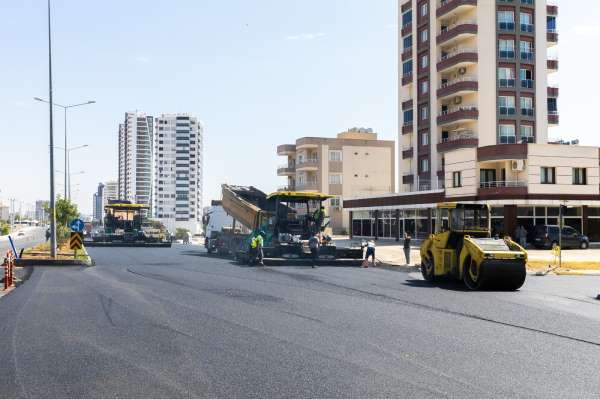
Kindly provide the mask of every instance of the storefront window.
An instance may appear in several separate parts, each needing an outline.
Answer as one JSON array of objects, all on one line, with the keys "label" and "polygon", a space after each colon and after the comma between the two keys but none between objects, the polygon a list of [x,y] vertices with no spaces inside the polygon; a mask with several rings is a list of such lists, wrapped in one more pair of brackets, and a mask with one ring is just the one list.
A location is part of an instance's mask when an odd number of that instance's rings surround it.
[{"label": "storefront window", "polygon": [[[598,217],[593,217],[588,220],[588,230],[587,234],[591,242],[600,242],[600,218]],[[599,209],[600,211],[600,208],[596,208]],[[599,214],[596,215],[600,215],[600,212]]]},{"label": "storefront window", "polygon": [[532,207],[518,207],[517,210],[517,216],[520,217],[533,217],[534,215],[534,208]]}]

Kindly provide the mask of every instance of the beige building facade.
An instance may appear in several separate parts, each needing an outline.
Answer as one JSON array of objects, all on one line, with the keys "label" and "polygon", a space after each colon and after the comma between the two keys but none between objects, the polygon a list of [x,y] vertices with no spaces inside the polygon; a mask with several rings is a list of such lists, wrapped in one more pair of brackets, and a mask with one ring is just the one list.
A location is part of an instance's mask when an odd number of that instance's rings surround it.
[{"label": "beige building facade", "polygon": [[286,158],[286,163],[277,169],[278,176],[285,177],[287,184],[280,190],[299,191],[316,191],[337,196],[326,203],[326,211],[330,218],[330,225],[335,233],[349,232],[349,212],[343,210],[343,199],[391,193],[395,191],[395,141],[378,140],[377,134],[368,129],[354,128],[339,134],[334,138],[304,137],[297,140],[295,144],[285,144],[277,147],[277,154]]},{"label": "beige building facade", "polygon": [[524,226],[530,234],[538,224],[557,224],[559,205],[568,205],[569,211],[565,223],[590,236],[591,241],[600,241],[600,154],[598,148],[580,146],[576,143],[550,142],[548,130],[559,123],[557,102],[559,90],[549,83],[549,77],[558,70],[558,61],[553,55],[558,42],[557,24],[558,7],[543,0],[399,0],[399,171],[399,191],[396,195],[363,197],[345,201],[344,207],[352,212],[352,235],[398,238],[405,232],[424,239],[432,230],[436,202],[451,201],[486,203],[492,206],[494,233],[512,235],[518,226]]}]

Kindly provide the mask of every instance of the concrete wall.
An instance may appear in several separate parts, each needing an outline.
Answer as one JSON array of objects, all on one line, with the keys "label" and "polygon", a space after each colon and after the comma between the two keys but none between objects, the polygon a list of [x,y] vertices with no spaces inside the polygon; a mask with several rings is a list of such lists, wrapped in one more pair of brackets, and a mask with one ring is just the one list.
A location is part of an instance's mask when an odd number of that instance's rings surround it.
[{"label": "concrete wall", "polygon": [[477,9],[478,32],[477,39],[477,46],[479,51],[478,64],[478,107],[479,113],[478,128],[479,146],[495,145],[497,142],[497,125],[496,121],[497,111],[497,100],[496,96],[497,76],[496,7],[495,1],[479,1]]},{"label": "concrete wall", "polygon": [[[450,197],[470,196],[477,195],[479,184],[479,177],[477,163],[477,150],[474,148],[467,148],[453,151],[446,153],[445,159],[446,165],[445,173],[446,195]],[[461,171],[462,187],[453,188],[453,172]]]}]

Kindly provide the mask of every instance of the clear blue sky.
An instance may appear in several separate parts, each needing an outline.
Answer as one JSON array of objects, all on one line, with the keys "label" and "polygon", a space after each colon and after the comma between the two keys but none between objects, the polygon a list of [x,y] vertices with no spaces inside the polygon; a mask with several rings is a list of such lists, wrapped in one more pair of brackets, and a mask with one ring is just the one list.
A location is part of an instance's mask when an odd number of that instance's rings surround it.
[{"label": "clear blue sky", "polygon": [[[148,113],[190,112],[205,122],[205,203],[219,195],[220,183],[253,184],[268,191],[284,183],[276,174],[276,166],[283,161],[276,156],[275,145],[294,141],[296,137],[308,135],[331,136],[351,126],[373,127],[385,139],[397,138],[397,2],[393,0],[245,0],[99,1],[53,0],[55,102],[72,103],[94,99],[99,103],[70,111],[69,119],[70,145],[89,144],[89,148],[72,153],[72,171],[85,170],[85,175],[73,177],[75,198],[84,212],[91,212],[92,195],[98,182],[117,178],[117,127],[125,111],[137,109]],[[47,97],[47,61],[45,0],[1,1],[0,116],[0,135],[3,161],[0,176],[0,198],[16,197],[26,202],[48,198],[48,107],[31,99],[35,96]],[[561,128],[552,136],[580,137],[585,144],[600,144],[596,123],[599,83],[595,75],[600,56],[595,50],[600,39],[600,6],[593,0],[564,1],[559,1],[560,57],[560,99]],[[55,137],[59,144],[63,139],[62,113],[56,112]],[[57,169],[63,169],[60,153]]]}]

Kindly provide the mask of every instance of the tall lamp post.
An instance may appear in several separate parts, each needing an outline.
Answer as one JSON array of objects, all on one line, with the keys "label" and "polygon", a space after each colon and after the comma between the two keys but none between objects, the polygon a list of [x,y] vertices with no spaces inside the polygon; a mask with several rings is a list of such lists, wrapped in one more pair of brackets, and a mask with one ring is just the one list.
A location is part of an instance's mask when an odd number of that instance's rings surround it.
[{"label": "tall lamp post", "polygon": [[[51,104],[61,108],[64,110],[64,147],[54,147],[57,148],[62,148],[65,152],[65,157],[64,155],[65,163],[65,170],[68,170],[69,167],[68,162],[68,158],[67,135],[67,111],[68,109],[96,103],[97,102],[92,100],[86,102],[68,105],[63,105],[56,103]],[[68,198],[67,186],[68,188],[67,174],[65,174],[65,192],[64,197]],[[46,103],[50,102],[38,97],[34,97],[34,100]]]},{"label": "tall lamp post", "polygon": [[[65,199],[71,200],[71,176],[76,174],[71,174],[70,169],[70,155],[71,151],[74,151],[80,149],[87,148],[88,146],[86,143],[85,145],[75,146],[77,147],[66,148],[57,146],[54,148],[58,149],[65,150],[65,161],[66,159],[65,165],[66,167],[64,172],[65,174]],[[76,173],[77,174],[81,174],[84,172]]]},{"label": "tall lamp post", "polygon": [[49,205],[51,214],[50,217],[50,256],[55,259],[57,250],[56,229],[56,218],[54,172],[54,158],[53,123],[53,100],[52,77],[52,56],[51,33],[51,5],[50,0],[48,0],[48,45],[49,53],[48,57],[49,75],[49,139],[50,165],[49,169],[50,177],[50,203]]}]

